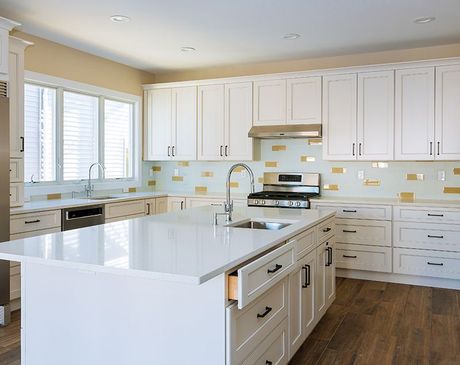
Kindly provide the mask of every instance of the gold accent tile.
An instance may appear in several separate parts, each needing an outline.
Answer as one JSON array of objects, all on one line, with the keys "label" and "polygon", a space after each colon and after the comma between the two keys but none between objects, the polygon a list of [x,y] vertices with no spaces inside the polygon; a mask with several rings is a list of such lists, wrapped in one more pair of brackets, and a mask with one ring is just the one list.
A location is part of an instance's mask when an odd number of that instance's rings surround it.
[{"label": "gold accent tile", "polygon": [[155,172],[160,172],[161,170],[161,166],[152,166],[152,171]]},{"label": "gold accent tile", "polygon": [[302,155],[301,157],[300,155],[300,161],[303,162],[313,162],[315,161],[315,157],[311,156]]},{"label": "gold accent tile", "polygon": [[278,167],[278,162],[276,161],[266,161],[265,163],[265,167],[270,167],[274,168]]},{"label": "gold accent tile", "polygon": [[62,198],[62,197],[61,193],[54,193],[52,194],[47,194],[47,200],[58,200]]},{"label": "gold accent tile", "polygon": [[415,198],[415,193],[411,192],[402,192],[398,193],[399,200],[402,202],[414,202]]},{"label": "gold accent tile", "polygon": [[201,173],[201,177],[213,177],[214,175],[215,174],[211,171],[204,171],[202,172]]},{"label": "gold accent tile", "polygon": [[443,193],[450,194],[460,194],[460,187],[444,187]]},{"label": "gold accent tile", "polygon": [[311,138],[313,139],[309,139],[307,143],[309,144],[307,145],[322,145],[322,139],[320,138]]},{"label": "gold accent tile", "polygon": [[336,174],[342,174],[346,173],[346,168],[340,167],[332,167],[331,169],[331,173]]},{"label": "gold accent tile", "polygon": [[137,188],[135,187],[130,187],[129,189],[128,187],[128,192],[131,193],[133,193],[137,191]]},{"label": "gold accent tile", "polygon": [[323,187],[324,190],[337,191],[339,190],[339,185],[335,184],[327,184],[323,185]]},{"label": "gold accent tile", "polygon": [[366,179],[363,181],[363,185],[366,186],[380,186],[381,182],[379,179]]},{"label": "gold accent tile", "polygon": [[207,187],[205,186],[195,186],[195,192],[198,193],[206,193],[207,191]]},{"label": "gold accent tile", "polygon": [[372,168],[388,168],[389,165],[388,162],[372,162]]},{"label": "gold accent tile", "polygon": [[272,151],[286,151],[287,149],[286,145],[273,145],[272,147]]},{"label": "gold accent tile", "polygon": [[148,182],[148,186],[156,186],[156,180],[149,180]]},{"label": "gold accent tile", "polygon": [[179,161],[178,163],[177,161],[177,166],[188,167],[189,165],[189,161]]},{"label": "gold accent tile", "polygon": [[243,170],[244,169],[240,166],[237,167],[232,171],[236,173],[241,173]]},{"label": "gold accent tile", "polygon": [[239,182],[230,182],[230,188],[238,188],[239,186]]},{"label": "gold accent tile", "polygon": [[407,174],[406,175],[406,180],[411,181],[423,181],[424,179],[424,174],[420,174],[411,173]]},{"label": "gold accent tile", "polygon": [[258,183],[259,183],[263,184],[264,182],[264,181],[263,177],[259,177],[258,179]]},{"label": "gold accent tile", "polygon": [[172,181],[177,182],[182,182],[183,180],[183,176],[172,176]]},{"label": "gold accent tile", "polygon": [[453,170],[453,174],[456,175],[460,175],[460,168],[454,168]]}]

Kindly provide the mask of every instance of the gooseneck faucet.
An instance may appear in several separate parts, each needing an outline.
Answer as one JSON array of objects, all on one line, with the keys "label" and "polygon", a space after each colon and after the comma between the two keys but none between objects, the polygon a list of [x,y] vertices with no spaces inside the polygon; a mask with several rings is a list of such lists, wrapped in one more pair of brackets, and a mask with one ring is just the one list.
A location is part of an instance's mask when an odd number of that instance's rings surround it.
[{"label": "gooseneck faucet", "polygon": [[[250,179],[251,189],[251,193],[254,193],[255,189],[254,180],[254,174],[250,167],[246,164],[242,163],[237,163],[230,167],[227,175],[226,186],[226,201],[224,205],[224,209],[225,213],[220,213],[227,216],[227,222],[232,222],[233,205],[233,201],[231,200],[230,185],[231,176],[234,170],[239,167],[244,168],[248,172]],[[217,220],[217,215],[216,218]]]},{"label": "gooseneck faucet", "polygon": [[92,174],[92,168],[95,166],[97,166],[102,170],[103,174],[104,177],[105,173],[105,168],[101,163],[97,162],[90,165],[88,175],[88,185],[86,186],[85,187],[86,194],[88,198],[91,198],[92,194],[92,193],[94,190],[94,186],[92,183],[91,172]]}]

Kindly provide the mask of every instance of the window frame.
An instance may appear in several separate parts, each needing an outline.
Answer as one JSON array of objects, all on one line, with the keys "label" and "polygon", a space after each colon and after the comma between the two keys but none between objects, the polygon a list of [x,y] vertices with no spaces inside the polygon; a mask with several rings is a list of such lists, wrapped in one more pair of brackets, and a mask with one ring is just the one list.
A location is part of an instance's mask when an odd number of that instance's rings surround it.
[{"label": "window frame", "polygon": [[63,160],[63,118],[64,114],[63,105],[65,91],[83,94],[98,98],[98,151],[99,161],[93,161],[103,163],[104,159],[105,122],[104,117],[104,105],[105,99],[132,104],[133,114],[133,147],[132,151],[133,167],[133,178],[116,178],[104,179],[98,171],[98,178],[93,179],[95,190],[125,189],[131,187],[138,187],[142,185],[141,151],[142,147],[141,134],[141,120],[142,100],[141,96],[126,93],[79,82],[25,70],[25,83],[56,89],[56,181],[44,182],[24,182],[26,196],[38,195],[58,192],[67,193],[74,191],[82,191],[87,183],[87,179],[79,180],[63,180],[63,170],[62,166]]}]

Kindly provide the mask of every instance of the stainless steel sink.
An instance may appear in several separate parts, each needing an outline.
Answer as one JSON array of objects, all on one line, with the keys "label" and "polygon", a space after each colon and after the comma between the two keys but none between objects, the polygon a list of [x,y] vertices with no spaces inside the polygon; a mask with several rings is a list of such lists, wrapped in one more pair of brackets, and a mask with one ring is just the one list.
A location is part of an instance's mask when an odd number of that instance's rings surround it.
[{"label": "stainless steel sink", "polygon": [[230,227],[237,228],[257,229],[272,230],[279,230],[291,225],[291,223],[260,221],[255,221],[249,220],[251,221],[240,222],[242,223],[237,223],[233,225],[229,225]]},{"label": "stainless steel sink", "polygon": [[98,197],[93,197],[87,198],[90,200],[105,200],[116,199],[119,197],[111,196],[96,196]]}]

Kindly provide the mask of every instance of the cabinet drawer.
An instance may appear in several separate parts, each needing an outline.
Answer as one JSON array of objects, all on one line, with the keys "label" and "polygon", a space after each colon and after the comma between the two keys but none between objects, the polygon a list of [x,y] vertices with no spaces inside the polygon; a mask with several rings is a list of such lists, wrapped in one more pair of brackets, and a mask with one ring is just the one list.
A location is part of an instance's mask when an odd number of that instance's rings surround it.
[{"label": "cabinet drawer", "polygon": [[341,219],[336,219],[336,242],[340,243],[385,246],[391,246],[391,221],[385,221],[363,220]]},{"label": "cabinet drawer", "polygon": [[336,218],[364,219],[385,220],[392,220],[391,206],[378,205],[374,206],[365,205],[331,204],[320,204],[314,203],[312,206],[317,209],[322,210],[336,210]]},{"label": "cabinet drawer", "polygon": [[394,211],[394,221],[411,221],[431,223],[453,223],[460,224],[460,209],[444,208],[415,207],[414,207],[395,206],[393,209]]},{"label": "cabinet drawer", "polygon": [[256,347],[260,345],[264,338],[268,336],[281,321],[287,317],[288,311],[288,286],[287,277],[242,310],[238,309],[236,305],[228,307],[226,313],[228,332],[228,348],[230,351],[230,359],[229,363],[236,363],[240,364],[242,360],[246,358],[253,352]]},{"label": "cabinet drawer", "polygon": [[120,217],[125,216],[141,214],[145,214],[145,209],[144,200],[138,200],[134,201],[125,202],[106,204],[105,207],[105,218],[108,219]]},{"label": "cabinet drawer", "polygon": [[12,300],[16,299],[20,297],[21,287],[21,278],[20,274],[15,274],[17,275],[10,276],[10,300]]},{"label": "cabinet drawer", "polygon": [[331,218],[318,225],[317,230],[317,232],[318,242],[322,242],[328,238],[335,234],[335,218]]},{"label": "cabinet drawer", "polygon": [[392,252],[390,247],[380,247],[364,245],[341,244],[337,242],[336,247],[336,267],[339,268],[370,271],[385,272],[392,272]]},{"label": "cabinet drawer", "polygon": [[238,300],[238,308],[243,308],[285,277],[294,269],[296,260],[294,248],[294,242],[289,242],[237,270],[237,272],[228,275],[228,298]]},{"label": "cabinet drawer", "polygon": [[265,365],[269,364],[276,365],[283,365],[288,363],[288,354],[287,350],[288,340],[287,331],[288,325],[286,318],[282,323],[279,324],[277,328],[266,337],[262,342],[242,363],[242,365]]},{"label": "cabinet drawer", "polygon": [[393,250],[393,267],[395,273],[444,278],[455,279],[460,279],[460,253],[444,252],[439,252],[422,250],[395,248]]},{"label": "cabinet drawer", "polygon": [[10,186],[10,206],[13,207],[22,206],[24,202],[24,185],[21,181],[20,183],[11,183]]},{"label": "cabinet drawer", "polygon": [[460,251],[460,225],[424,223],[396,222],[394,224],[394,246],[397,247],[438,250],[445,251]]},{"label": "cabinet drawer", "polygon": [[53,211],[47,211],[35,213],[25,214],[12,215],[10,219],[10,231],[11,235],[21,233],[41,230],[51,228],[61,227],[61,210],[55,210]]},{"label": "cabinet drawer", "polygon": [[293,242],[296,255],[297,259],[302,257],[309,252],[315,248],[316,242],[316,232],[315,227],[298,235],[289,240],[289,243]]},{"label": "cabinet drawer", "polygon": [[23,183],[24,181],[24,174],[23,159],[10,159],[10,182],[14,182]]}]

